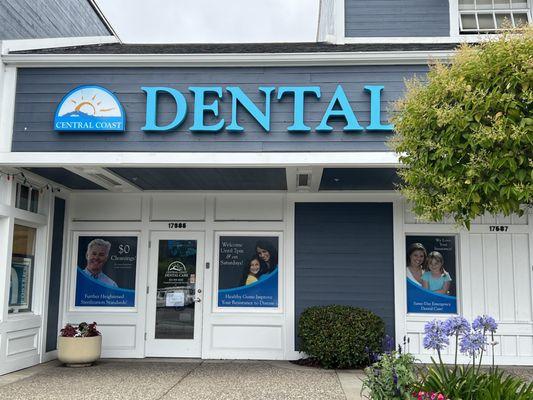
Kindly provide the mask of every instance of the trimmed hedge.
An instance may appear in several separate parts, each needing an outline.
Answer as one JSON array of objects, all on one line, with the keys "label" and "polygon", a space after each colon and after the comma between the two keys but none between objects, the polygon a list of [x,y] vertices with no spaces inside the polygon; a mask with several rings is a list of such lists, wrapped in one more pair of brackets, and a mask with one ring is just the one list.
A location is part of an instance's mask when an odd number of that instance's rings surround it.
[{"label": "trimmed hedge", "polygon": [[349,306],[335,305],[308,308],[300,315],[299,326],[299,336],[301,340],[300,350],[319,361],[324,368],[360,368],[370,364],[369,354],[381,352],[382,343],[385,333],[385,325],[382,319],[369,310]]}]

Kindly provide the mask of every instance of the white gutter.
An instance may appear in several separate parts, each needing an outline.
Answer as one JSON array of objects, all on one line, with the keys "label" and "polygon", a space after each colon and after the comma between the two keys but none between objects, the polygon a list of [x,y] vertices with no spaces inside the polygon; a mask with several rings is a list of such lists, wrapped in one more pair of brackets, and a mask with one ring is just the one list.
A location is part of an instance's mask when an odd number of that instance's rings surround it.
[{"label": "white gutter", "polygon": [[344,65],[391,65],[426,64],[431,61],[438,60],[446,61],[454,54],[454,50],[438,51],[404,51],[370,52],[320,52],[298,53],[249,53],[185,54],[7,54],[2,57],[3,62],[10,65],[25,67],[105,67],[120,66],[133,67],[137,66],[166,67],[174,67],[251,66],[321,66]]},{"label": "white gutter", "polygon": [[162,153],[137,152],[133,153],[106,152],[90,153],[76,152],[72,153],[64,152],[5,152],[0,154],[0,165],[15,167],[61,167],[78,166],[117,167],[245,167],[328,166],[343,166],[396,168],[402,166],[396,153],[392,152],[312,152],[290,153],[286,152],[272,153],[178,153],[174,152]]}]

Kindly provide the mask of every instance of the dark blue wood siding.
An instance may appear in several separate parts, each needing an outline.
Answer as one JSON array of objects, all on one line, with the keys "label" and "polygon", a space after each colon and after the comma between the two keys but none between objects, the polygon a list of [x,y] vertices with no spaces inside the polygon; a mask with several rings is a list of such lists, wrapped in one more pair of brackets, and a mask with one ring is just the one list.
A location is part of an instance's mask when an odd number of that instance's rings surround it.
[{"label": "dark blue wood siding", "polygon": [[49,292],[47,312],[46,349],[47,352],[55,350],[57,345],[60,293],[63,246],[63,239],[65,212],[65,207],[66,203],[64,199],[56,197],[54,204],[53,232],[52,239],[51,262],[49,285]]},{"label": "dark blue wood siding", "polygon": [[393,256],[393,212],[391,203],[297,203],[295,213],[295,301],[296,329],[300,314],[310,306],[337,304],[367,308],[379,315],[385,321],[387,333],[394,338],[394,279]]},{"label": "dark blue wood siding", "polygon": [[449,0],[345,0],[345,37],[394,37],[449,36],[450,25],[449,6]]},{"label": "dark blue wood siding", "polygon": [[[229,151],[273,152],[288,151],[389,151],[385,143],[390,134],[375,132],[346,133],[342,131],[345,121],[331,121],[334,131],[330,133],[317,133],[314,129],[319,123],[338,84],[342,84],[361,126],[368,126],[370,115],[370,95],[364,91],[364,85],[383,85],[382,104],[382,121],[387,120],[387,112],[392,102],[402,96],[405,87],[404,79],[427,74],[427,66],[421,65],[377,66],[213,68],[54,68],[20,69],[18,75],[13,145],[13,151]],[[188,90],[188,86],[239,86],[263,109],[264,97],[258,90],[258,86],[321,86],[322,99],[308,97],[305,106],[305,121],[314,130],[308,133],[289,133],[286,128],[293,123],[293,96],[288,96],[279,101],[273,99],[271,111],[271,131],[267,134],[245,110],[238,110],[238,121],[246,130],[242,133],[232,133],[224,130],[217,133],[192,133],[188,130],[192,124],[193,96]],[[54,132],[53,117],[57,106],[65,95],[77,86],[92,84],[100,85],[114,92],[125,109],[127,121],[125,133],[84,133]],[[187,97],[188,113],[184,122],[178,129],[164,133],[142,132],[145,121],[146,96],[141,90],[141,86],[169,86],[179,90]],[[177,106],[170,98],[162,97],[159,106],[160,125],[166,124],[174,118]],[[220,116],[228,124],[231,117],[231,99],[229,93],[225,92],[220,104]],[[206,117],[206,123],[211,124],[213,119]]]}]

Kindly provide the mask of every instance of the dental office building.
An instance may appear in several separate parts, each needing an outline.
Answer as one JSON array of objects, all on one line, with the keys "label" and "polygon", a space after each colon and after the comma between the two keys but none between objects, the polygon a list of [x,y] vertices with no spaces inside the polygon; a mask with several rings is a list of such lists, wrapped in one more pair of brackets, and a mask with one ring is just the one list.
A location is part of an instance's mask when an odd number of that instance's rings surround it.
[{"label": "dental office building", "polygon": [[[458,313],[468,318],[490,313],[499,323],[495,361],[500,364],[533,365],[533,216],[530,209],[522,216],[484,216],[474,221],[470,230],[458,229],[450,219],[433,224],[416,219],[395,187],[400,162],[386,143],[395,133],[389,121],[391,103],[403,95],[407,79],[426,75],[431,60],[448,60],[459,42],[480,40],[479,32],[495,33],[505,18],[517,25],[531,19],[531,0],[386,0],[380,1],[341,0],[323,2],[316,43],[135,45],[116,42],[63,46],[61,41],[40,48],[4,46],[0,79],[0,374],[56,358],[57,333],[66,322],[96,321],[103,335],[103,357],[135,358],[154,357],[287,360],[299,359],[297,328],[299,314],[309,306],[339,304],[368,308],[384,319],[387,333],[398,340],[409,337],[409,351],[425,362],[431,355],[421,345],[424,322]],[[414,242],[442,254],[452,282],[446,295],[426,290],[407,280],[408,249]]]}]

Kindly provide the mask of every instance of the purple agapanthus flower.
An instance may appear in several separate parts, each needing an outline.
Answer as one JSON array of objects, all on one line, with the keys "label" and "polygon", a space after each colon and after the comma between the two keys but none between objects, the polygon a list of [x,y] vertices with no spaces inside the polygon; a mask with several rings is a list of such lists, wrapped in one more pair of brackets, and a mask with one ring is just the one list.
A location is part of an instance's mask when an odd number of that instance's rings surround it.
[{"label": "purple agapanthus flower", "polygon": [[488,332],[495,333],[498,327],[498,325],[494,318],[490,316],[485,315],[481,315],[481,316],[476,317],[472,324],[472,328],[477,331],[483,331]]},{"label": "purple agapanthus flower", "polygon": [[482,332],[478,331],[474,331],[466,334],[461,338],[460,343],[460,349],[461,353],[466,354],[470,356],[474,356],[476,355],[486,348],[487,342],[487,338]]},{"label": "purple agapanthus flower", "polygon": [[452,336],[465,334],[470,332],[470,325],[468,321],[464,317],[460,316],[455,316],[447,319],[443,324],[442,328],[444,333],[448,336]]},{"label": "purple agapanthus flower", "polygon": [[449,343],[449,339],[443,331],[443,321],[434,320],[433,321],[427,322],[424,328],[425,335],[423,341],[424,348],[429,349],[440,351],[446,347]]}]

